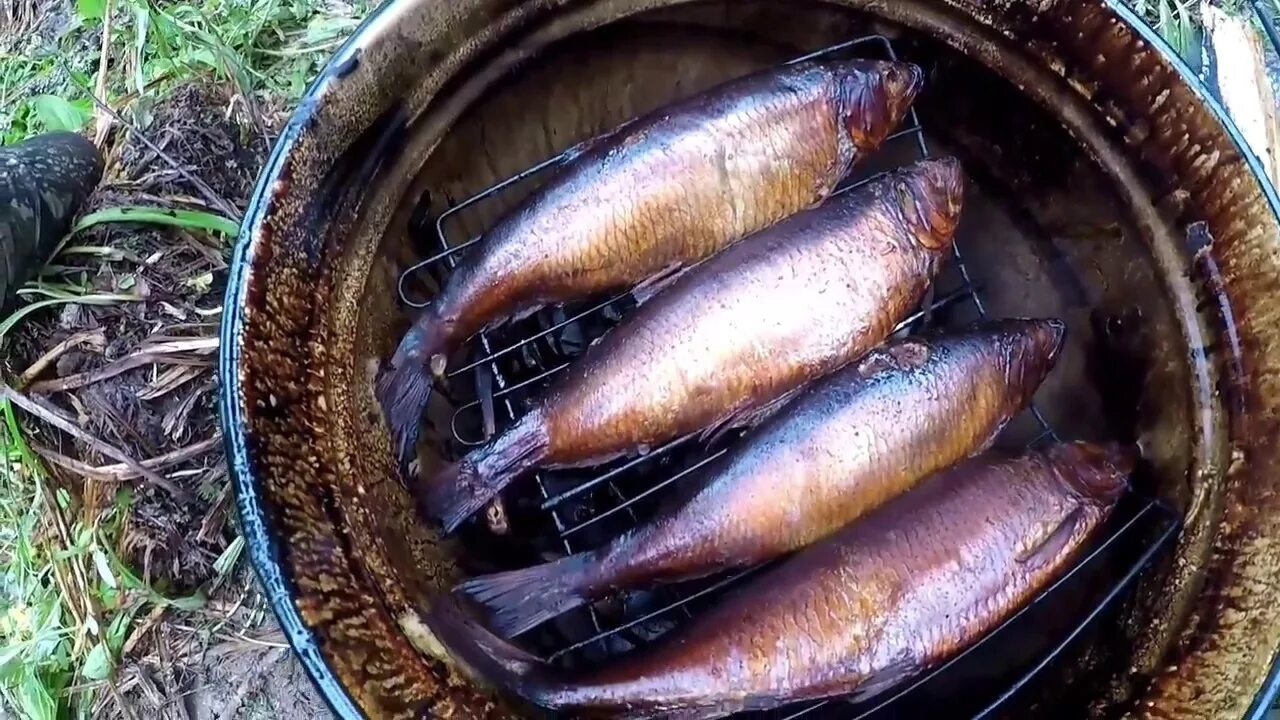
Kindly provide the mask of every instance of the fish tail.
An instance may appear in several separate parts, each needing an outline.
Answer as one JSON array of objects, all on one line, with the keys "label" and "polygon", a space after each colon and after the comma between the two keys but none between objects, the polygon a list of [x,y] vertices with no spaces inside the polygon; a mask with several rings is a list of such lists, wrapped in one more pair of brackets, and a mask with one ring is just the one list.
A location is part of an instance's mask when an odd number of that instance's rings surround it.
[{"label": "fish tail", "polygon": [[453,657],[480,678],[498,685],[536,704],[551,708],[556,705],[565,684],[557,678],[555,669],[544,661],[494,634],[465,612],[455,598],[440,594],[425,615],[426,625]]},{"label": "fish tail", "polygon": [[501,635],[508,637],[518,635],[571,609],[585,604],[593,599],[592,569],[597,566],[597,553],[587,552],[573,555],[548,563],[528,568],[478,577],[460,584],[454,591],[464,594],[484,606],[489,612],[490,627]]},{"label": "fish tail", "polygon": [[442,325],[435,320],[429,310],[409,330],[399,344],[388,368],[376,382],[375,394],[383,410],[390,428],[397,459],[405,466],[411,461],[416,447],[421,420],[433,389],[433,374],[442,374],[446,351]]},{"label": "fish tail", "polygon": [[412,459],[417,444],[422,413],[429,401],[433,386],[424,366],[394,366],[378,380],[376,394],[390,427],[396,458],[403,465],[407,465]]},{"label": "fish tail", "polygon": [[545,457],[549,444],[548,434],[540,412],[535,410],[524,416],[517,424],[486,447],[476,451],[441,471],[433,480],[422,499],[423,509],[426,515],[439,521],[447,533],[451,532],[493,498],[508,484]]}]

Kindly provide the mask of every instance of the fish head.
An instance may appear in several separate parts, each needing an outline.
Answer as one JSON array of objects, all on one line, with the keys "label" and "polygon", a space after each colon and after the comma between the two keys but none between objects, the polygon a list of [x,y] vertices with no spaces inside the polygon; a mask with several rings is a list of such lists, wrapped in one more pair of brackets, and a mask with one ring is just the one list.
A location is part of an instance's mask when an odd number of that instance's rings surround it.
[{"label": "fish head", "polygon": [[901,124],[923,84],[923,70],[914,64],[899,62],[859,60],[838,64],[836,73],[840,102],[841,119],[850,140],[858,155],[863,155],[876,149],[886,137]]},{"label": "fish head", "polygon": [[1113,504],[1128,486],[1130,476],[1136,467],[1138,453],[1135,447],[1119,443],[1098,444],[1087,442],[1072,442],[1051,446],[1045,453],[1057,471],[1060,478],[1072,492],[1084,500],[1103,506]]},{"label": "fish head", "polygon": [[999,321],[992,324],[991,331],[995,336],[989,343],[983,342],[984,347],[998,348],[1003,358],[1003,366],[1000,370],[1011,382],[1013,393],[1012,401],[1019,408],[1027,404],[1041,384],[1052,370],[1061,352],[1066,333],[1066,325],[1060,319],[1022,319],[1016,318]]},{"label": "fish head", "polygon": [[963,202],[964,176],[958,160],[949,157],[922,161],[895,173],[891,182],[892,198],[906,227],[921,246],[930,251],[938,254],[950,248],[959,221]]}]

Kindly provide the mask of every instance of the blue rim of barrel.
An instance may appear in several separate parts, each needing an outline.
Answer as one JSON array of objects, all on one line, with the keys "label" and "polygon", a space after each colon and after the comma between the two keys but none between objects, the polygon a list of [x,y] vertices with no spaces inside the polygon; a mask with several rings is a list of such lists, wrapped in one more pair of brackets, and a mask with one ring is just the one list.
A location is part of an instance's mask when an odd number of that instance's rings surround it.
[{"label": "blue rim of barrel", "polygon": [[[244,329],[243,302],[247,288],[247,271],[253,236],[262,225],[269,203],[268,191],[280,175],[281,167],[304,130],[310,125],[325,83],[338,80],[359,56],[359,49],[370,26],[400,0],[387,0],[372,11],[333,55],[315,80],[310,84],[273,147],[254,188],[234,249],[224,299],[219,348],[219,404],[224,446],[242,532],[250,560],[267,599],[297,657],[334,715],[344,720],[358,720],[365,717],[323,656],[317,635],[307,626],[292,599],[291,584],[281,560],[281,547],[260,493],[248,451],[244,420],[239,404],[242,388],[239,372],[240,349],[237,341]],[[1213,113],[1241,153],[1264,192],[1273,213],[1280,217],[1280,198],[1262,166],[1228,113],[1199,77],[1160,34],[1119,0],[1106,0],[1109,7],[1174,66],[1184,82]],[[1280,692],[1280,647],[1274,650],[1270,670],[1245,716],[1246,720],[1264,720]],[[1256,0],[1248,2],[1274,49],[1280,54],[1280,34]]]},{"label": "blue rim of barrel", "polygon": [[240,406],[242,384],[238,370],[240,363],[239,340],[246,320],[243,314],[253,236],[260,228],[269,205],[269,190],[279,177],[286,157],[292,152],[300,135],[312,123],[321,91],[327,82],[338,80],[357,57],[367,29],[398,1],[385,0],[367,16],[327,62],[323,70],[308,87],[274,145],[257,180],[233,249],[224,301],[219,344],[219,408],[228,469],[235,493],[235,502],[248,555],[266,597],[290,645],[330,710],[341,720],[361,720],[365,717],[322,653],[317,635],[304,621],[293,600],[292,583],[282,562],[281,545],[259,489],[247,443],[246,425]]}]

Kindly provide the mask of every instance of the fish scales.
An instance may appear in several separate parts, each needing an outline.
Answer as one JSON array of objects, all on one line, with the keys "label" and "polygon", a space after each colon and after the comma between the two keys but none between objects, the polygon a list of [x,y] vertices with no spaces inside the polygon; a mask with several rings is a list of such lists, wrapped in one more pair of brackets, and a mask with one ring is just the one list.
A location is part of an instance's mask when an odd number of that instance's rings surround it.
[{"label": "fish scales", "polygon": [[1088,538],[1111,513],[1133,467],[1134,452],[1127,447],[1072,442],[1010,458],[990,454],[958,464],[756,578],[698,618],[653,645],[587,671],[559,671],[531,657],[472,622],[454,602],[438,601],[427,623],[463,663],[538,705],[592,716],[714,718],[747,709],[767,709],[798,701],[845,695],[865,701],[969,647],[1022,606],[1064,571]]},{"label": "fish scales", "polygon": [[430,389],[430,372],[442,375],[449,356],[465,338],[502,320],[548,303],[569,301],[627,287],[670,269],[695,263],[743,237],[825,199],[854,164],[896,127],[920,87],[922,72],[913,65],[875,61],[806,62],[742,78],[637,119],[588,144],[545,184],[483,235],[402,340],[377,388],[401,456],[408,454]]},{"label": "fish scales", "polygon": [[961,332],[938,333],[890,342],[850,366],[816,382],[724,456],[684,482],[693,490],[686,502],[597,549],[541,566],[474,578],[459,588],[489,610],[493,627],[503,635],[515,635],[569,609],[622,589],[690,579],[726,569],[761,563],[815,541],[905,491],[930,474],[987,447],[1010,418],[1024,407],[1055,363],[1066,328],[1057,320],[1007,320],[981,323]]},{"label": "fish scales", "polygon": [[[872,337],[885,337],[901,313],[881,312],[884,299],[896,310],[922,291],[930,275],[931,256],[903,254],[902,262],[883,274],[867,270],[883,264],[884,251],[893,252],[895,230],[885,227],[887,219],[876,213],[860,214],[858,204],[850,203],[831,222],[808,225],[711,266],[700,278],[709,281],[697,288],[682,287],[655,297],[643,320],[606,336],[594,358],[603,361],[575,372],[545,404],[551,442],[547,463],[576,462],[585,445],[591,449],[588,461],[701,428],[797,384]],[[727,368],[776,365],[780,348],[788,356],[777,372],[723,374]],[[642,399],[617,389],[619,378],[646,391]],[[840,316],[867,318],[853,333]],[[804,233],[827,242],[804,243]],[[734,337],[752,337],[751,342],[734,342]]]},{"label": "fish scales", "polygon": [[514,427],[432,479],[424,497],[425,511],[451,530],[514,478],[533,467],[573,466],[600,462],[750,414],[858,357],[885,338],[897,322],[919,302],[950,245],[960,209],[964,181],[956,160],[923,161],[786,220],[732,247],[695,268],[646,303],[575,362]]}]

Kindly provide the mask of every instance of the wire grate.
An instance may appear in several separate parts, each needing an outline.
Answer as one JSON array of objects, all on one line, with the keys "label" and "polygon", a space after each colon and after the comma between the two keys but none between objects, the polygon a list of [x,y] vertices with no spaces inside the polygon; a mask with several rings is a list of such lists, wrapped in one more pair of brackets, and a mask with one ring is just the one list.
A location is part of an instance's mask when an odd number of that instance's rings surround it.
[{"label": "wire grate", "polygon": [[[448,371],[439,389],[454,405],[446,435],[453,456],[482,443],[523,414],[542,389],[595,339],[617,324],[636,304],[630,290],[602,299],[543,309],[524,319],[478,334],[466,347],[467,359]],[[593,468],[537,472],[529,483],[519,482],[504,500],[508,508],[531,516],[533,524],[547,529],[526,539],[544,554],[573,553],[594,548],[646,519],[677,484],[728,451],[740,433],[705,442],[696,433],[675,439],[638,456]],[[622,596],[570,612],[524,638],[549,660],[577,667],[645,644],[696,614],[697,609],[760,569],[753,568],[700,581]],[[1112,549],[1139,528],[1145,532],[1140,554],[1058,647],[1047,649],[1026,674],[1013,680],[982,714],[992,710],[1039,671],[1126,589],[1160,549],[1167,546],[1177,526],[1171,514],[1153,501],[1143,501],[1073,569],[1003,627],[1012,625]],[[423,308],[428,302],[410,297],[408,290],[424,274],[441,283],[478,237],[452,242],[448,228],[476,206],[528,186],[530,181],[549,174],[582,152],[580,144],[467,198],[441,213],[427,231],[440,250],[402,272],[397,286],[403,303]],[[989,316],[957,241],[951,259],[920,308],[896,327],[895,335],[908,334],[936,324],[958,325]],[[824,700],[757,715],[778,720],[826,717],[875,718],[988,644],[999,632],[887,699],[870,706],[843,700]],[[824,57],[849,56],[898,60],[893,41],[882,35],[868,35],[794,58],[789,63]],[[930,155],[920,118],[912,109],[902,129],[885,140],[881,155],[893,145],[920,160]],[[1034,402],[1025,410],[1039,429],[1027,446],[1060,439]],[[835,192],[847,192],[883,174],[857,170]],[[1153,521],[1161,527],[1155,536],[1148,531]],[[518,495],[531,486],[537,494]]]}]

